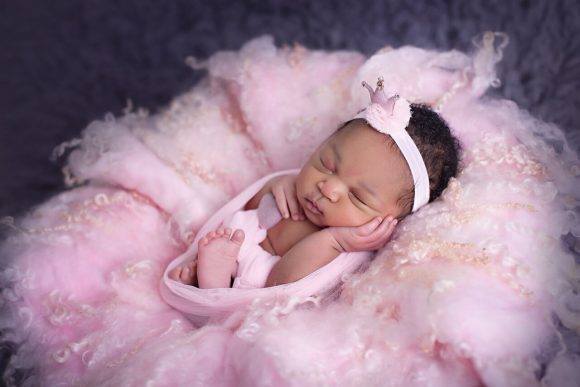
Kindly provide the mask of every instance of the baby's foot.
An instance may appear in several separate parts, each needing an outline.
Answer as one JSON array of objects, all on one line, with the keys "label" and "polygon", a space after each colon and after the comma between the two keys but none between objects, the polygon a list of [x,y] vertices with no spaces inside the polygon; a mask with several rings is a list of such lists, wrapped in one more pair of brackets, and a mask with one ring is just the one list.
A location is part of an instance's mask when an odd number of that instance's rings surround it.
[{"label": "baby's foot", "polygon": [[198,286],[197,275],[197,260],[193,260],[186,263],[185,265],[174,268],[169,274],[169,278],[182,283],[188,285]]},{"label": "baby's foot", "polygon": [[237,257],[245,236],[243,230],[238,229],[231,235],[232,229],[221,227],[214,231],[210,232],[198,241],[198,278],[199,288],[230,288],[231,276],[234,276],[237,269]]}]

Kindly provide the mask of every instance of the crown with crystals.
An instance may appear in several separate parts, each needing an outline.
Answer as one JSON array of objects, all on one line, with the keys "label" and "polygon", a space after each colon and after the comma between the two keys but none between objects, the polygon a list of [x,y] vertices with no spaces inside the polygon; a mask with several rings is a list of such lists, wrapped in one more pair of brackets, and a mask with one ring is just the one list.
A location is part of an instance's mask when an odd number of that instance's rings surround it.
[{"label": "crown with crystals", "polygon": [[[362,80],[362,85],[367,88],[370,94],[371,104],[357,113],[357,118],[364,118],[376,129],[385,134],[390,134],[389,132],[405,130],[409,122],[411,115],[410,103],[405,98],[401,98],[398,93],[388,98],[383,88],[384,78],[378,77],[377,86],[374,91],[369,84]],[[378,125],[373,125],[374,121]]]},{"label": "crown with crystals", "polygon": [[405,98],[401,98],[398,94],[388,97],[383,89],[384,78],[378,77],[377,86],[374,91],[364,80],[362,83],[363,87],[366,87],[370,94],[371,104],[358,112],[354,118],[364,118],[370,126],[382,133],[390,135],[398,146],[405,158],[409,166],[412,173],[415,186],[415,194],[412,212],[414,212],[427,203],[430,195],[428,173],[422,157],[416,145],[406,130],[411,117],[410,103]]}]

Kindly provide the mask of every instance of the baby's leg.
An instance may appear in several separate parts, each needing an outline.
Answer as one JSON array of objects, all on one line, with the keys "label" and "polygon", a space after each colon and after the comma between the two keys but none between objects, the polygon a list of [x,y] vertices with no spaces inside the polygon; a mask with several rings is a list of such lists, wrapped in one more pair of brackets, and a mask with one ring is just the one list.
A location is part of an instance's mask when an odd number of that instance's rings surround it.
[{"label": "baby's leg", "polygon": [[218,230],[210,232],[204,237],[200,239],[198,246],[197,275],[199,288],[229,288],[231,283],[231,278],[235,275],[237,268],[237,259],[240,248],[244,239],[244,232],[240,229],[235,230],[230,240],[231,229],[220,227]]}]

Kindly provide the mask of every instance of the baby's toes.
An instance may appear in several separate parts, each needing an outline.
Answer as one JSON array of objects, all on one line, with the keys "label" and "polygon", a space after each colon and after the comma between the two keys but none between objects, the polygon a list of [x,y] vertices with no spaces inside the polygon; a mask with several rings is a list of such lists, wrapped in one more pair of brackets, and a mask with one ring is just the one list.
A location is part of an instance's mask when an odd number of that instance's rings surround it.
[{"label": "baby's toes", "polygon": [[236,229],[231,239],[231,241],[232,241],[240,245],[241,245],[245,237],[244,231],[240,229]]},{"label": "baby's toes", "polygon": [[216,231],[218,237],[225,237],[229,239],[232,231],[231,228],[227,228],[223,226],[220,226]]},{"label": "baby's toes", "polygon": [[176,281],[179,281],[179,277],[181,273],[182,269],[182,267],[177,267],[170,271],[168,275],[170,279],[172,279]]},{"label": "baby's toes", "polygon": [[208,238],[206,237],[202,237],[198,242],[198,247],[204,246],[208,244],[209,242]]},{"label": "baby's toes", "polygon": [[191,261],[189,265],[191,272],[191,280],[189,283],[195,286],[198,286],[197,279],[197,259],[192,261]]},{"label": "baby's toes", "polygon": [[188,266],[193,273],[196,269],[197,265],[197,260],[193,260],[189,262]]},{"label": "baby's toes", "polygon": [[179,278],[180,278],[182,282],[186,284],[190,284],[192,282],[193,278],[193,274],[189,266],[188,266],[183,269]]},{"label": "baby's toes", "polygon": [[218,237],[219,237],[216,231],[211,231],[207,233],[202,239],[206,239],[205,240],[202,245],[206,245],[214,239]]}]

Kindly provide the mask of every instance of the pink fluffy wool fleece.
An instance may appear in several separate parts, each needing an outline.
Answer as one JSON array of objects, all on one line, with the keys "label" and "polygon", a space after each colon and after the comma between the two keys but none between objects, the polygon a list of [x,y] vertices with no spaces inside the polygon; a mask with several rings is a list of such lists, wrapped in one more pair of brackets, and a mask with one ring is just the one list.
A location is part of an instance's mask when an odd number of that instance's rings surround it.
[{"label": "pink fluffy wool fleece", "polygon": [[[502,34],[487,32],[472,53],[386,46],[368,58],[355,51],[314,51],[300,45],[276,47],[268,34],[251,40],[238,51],[219,51],[203,62],[190,58],[191,67],[208,71],[200,83],[153,116],[142,109],[92,122],[79,137],[56,148],[56,156],[67,153],[65,177],[71,188],[36,207],[21,219],[3,219],[13,230],[3,244],[1,339],[15,349],[4,378],[9,385],[18,376],[31,386],[175,386],[179,385],[244,386],[533,386],[537,385],[562,386],[580,378],[578,357],[567,351],[555,321],[573,330],[580,326],[578,266],[559,238],[564,234],[580,235],[577,221],[579,162],[559,127],[536,119],[511,101],[484,95],[488,88],[497,84],[495,68],[504,46],[493,41]],[[447,121],[464,148],[460,173],[452,179],[441,197],[400,222],[392,240],[358,271],[345,278],[329,303],[315,297],[258,298],[237,311],[235,322],[228,318],[199,326],[164,301],[159,292],[160,279],[167,265],[186,250],[199,229],[210,216],[251,183],[274,171],[300,167],[313,150],[339,125],[369,103],[361,81],[373,82],[383,76],[386,92],[395,91],[412,102],[428,103]],[[554,140],[564,142],[561,152],[548,145]]]}]

